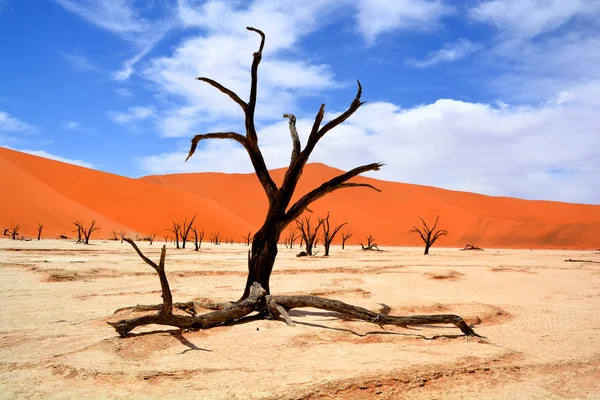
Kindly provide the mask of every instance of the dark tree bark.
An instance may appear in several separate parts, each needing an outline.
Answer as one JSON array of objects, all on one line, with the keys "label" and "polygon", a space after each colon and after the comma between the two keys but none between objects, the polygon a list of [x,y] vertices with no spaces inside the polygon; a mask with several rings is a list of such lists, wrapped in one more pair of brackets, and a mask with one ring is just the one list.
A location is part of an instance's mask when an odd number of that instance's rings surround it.
[{"label": "dark tree bark", "polygon": [[347,224],[347,221],[341,224],[331,230],[329,220],[330,216],[328,212],[327,218],[322,220],[322,227],[323,231],[322,238],[325,251],[324,256],[329,256],[329,252],[331,244],[333,240],[339,231],[343,226]]},{"label": "dark tree bark", "polygon": [[484,249],[474,245],[468,244],[462,249],[459,250],[464,251],[472,251],[470,250],[477,251],[484,251]]},{"label": "dark tree bark", "polygon": [[118,234],[121,240],[121,242],[122,244],[126,236],[126,232],[122,231],[121,230]]},{"label": "dark tree bark", "polygon": [[348,182],[353,178],[365,172],[379,170],[382,163],[373,163],[357,167],[335,177],[302,196],[295,203],[291,201],[304,168],[312,152],[320,140],[331,130],[345,121],[361,107],[362,88],[359,81],[356,95],[347,110],[327,123],[322,124],[325,113],[325,104],[321,105],[316,115],[305,146],[302,148],[296,128],[296,117],[290,113],[283,116],[288,119],[292,144],[290,163],[280,187],[275,184],[266,166],[259,144],[254,120],[258,85],[258,68],[262,58],[265,36],[262,31],[249,27],[247,29],[260,35],[261,41],[258,50],[253,55],[249,101],[244,101],[236,93],[210,78],[202,77],[196,78],[218,89],[241,107],[245,118],[245,135],[234,132],[222,132],[198,134],[193,138],[187,159],[193,156],[200,141],[210,139],[229,139],[238,142],[247,152],[257,177],[268,199],[268,209],[264,223],[254,235],[248,261],[248,273],[243,295],[237,302],[217,311],[199,316],[187,309],[189,316],[176,315],[172,313],[172,300],[164,268],[164,248],[158,265],[145,257],[134,243],[130,242],[142,259],[156,270],[160,279],[163,296],[163,304],[158,314],[110,323],[123,336],[137,326],[156,323],[184,328],[208,328],[241,318],[254,310],[277,317],[281,317],[291,324],[287,310],[298,307],[313,307],[338,312],[350,317],[380,324],[413,325],[444,323],[454,323],[466,335],[477,335],[460,317],[452,315],[401,317],[391,317],[340,302],[312,296],[270,296],[270,278],[278,249],[277,245],[284,229],[291,223],[298,219],[311,203],[336,190],[353,187],[365,187],[380,191],[371,184]]},{"label": "dark tree bark", "polygon": [[5,235],[7,232],[9,237],[10,236],[12,240],[16,240],[16,238],[19,234],[20,229],[20,225],[16,224],[11,224],[11,226],[6,230],[5,231]]},{"label": "dark tree bark", "polygon": [[179,241],[179,237],[181,232],[181,226],[178,222],[174,221],[172,221],[173,225],[173,228],[168,231],[170,231],[174,233],[175,237],[176,248],[179,249],[180,249]]},{"label": "dark tree bark", "polygon": [[345,243],[349,238],[353,236],[353,235],[354,234],[349,231],[345,232],[344,231],[341,235],[342,241],[342,249],[346,248],[345,247]]},{"label": "dark tree bark", "polygon": [[199,251],[199,250],[201,247],[202,242],[204,238],[204,230],[201,230],[199,234],[197,230],[194,226],[193,230],[195,242],[194,241],[195,247],[195,251]]},{"label": "dark tree bark", "polygon": [[380,251],[376,243],[375,242],[375,238],[371,235],[373,234],[368,234],[366,237],[367,241],[367,245],[366,246],[362,243],[358,243],[361,245],[362,250],[367,251],[371,251],[373,250]]},{"label": "dark tree bark", "polygon": [[248,246],[250,245],[252,236],[252,232],[250,230],[247,235],[243,237],[245,245]]},{"label": "dark tree bark", "polygon": [[439,218],[438,214],[434,226],[431,228],[429,228],[425,221],[420,216],[419,218],[422,222],[424,228],[417,228],[415,225],[408,233],[417,233],[423,241],[425,245],[424,255],[428,255],[430,247],[436,242],[439,237],[449,235],[447,230],[436,230]]},{"label": "dark tree bark", "polygon": [[44,227],[44,224],[40,222],[38,222],[37,225],[38,232],[37,237],[38,242],[41,238],[41,234]]},{"label": "dark tree bark", "polygon": [[188,219],[184,220],[183,226],[181,230],[182,248],[183,249],[185,249],[186,242],[191,229],[192,229],[193,225],[196,215],[194,215],[190,221],[188,225],[187,220]]},{"label": "dark tree bark", "polygon": [[220,245],[221,243],[220,232],[216,232],[218,233],[212,233],[211,236],[211,243],[215,244],[216,245]]},{"label": "dark tree bark", "polygon": [[75,221],[74,224],[75,225],[77,229],[72,232],[77,232],[77,243],[81,243],[82,241],[82,230],[83,226],[82,222],[78,221]]},{"label": "dark tree bark", "polygon": [[150,245],[152,245],[154,241],[157,234],[157,232],[155,231],[150,235],[148,236],[148,240]]},{"label": "dark tree bark", "polygon": [[114,230],[112,231],[113,235],[113,240],[117,241],[118,239],[118,235],[116,231]]}]

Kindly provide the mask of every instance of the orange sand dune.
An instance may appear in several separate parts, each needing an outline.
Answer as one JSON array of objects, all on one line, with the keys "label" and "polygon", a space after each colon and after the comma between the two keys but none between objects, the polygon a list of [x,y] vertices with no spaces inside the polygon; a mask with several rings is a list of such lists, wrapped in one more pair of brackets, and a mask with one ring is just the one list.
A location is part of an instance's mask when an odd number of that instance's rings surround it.
[{"label": "orange sand dune", "polygon": [[[165,236],[173,218],[180,221],[197,213],[197,226],[208,233],[218,232],[237,241],[250,230],[255,231],[261,225],[267,206],[266,198],[255,175],[210,173],[163,175],[131,179],[0,148],[0,185],[4,189],[0,209],[0,227],[6,227],[13,223],[21,224],[23,235],[34,236],[38,221],[45,223],[44,234],[53,237],[63,233],[72,236],[74,219],[88,221],[95,217],[102,229],[97,237],[111,238],[113,229],[141,235],[157,231],[159,237]],[[372,233],[380,245],[419,245],[419,239],[407,231],[418,222],[418,215],[431,222],[440,214],[440,227],[449,231],[450,235],[439,240],[439,246],[463,246],[468,243],[483,247],[542,248],[600,248],[600,206],[502,198],[378,180],[360,177],[356,181],[369,183],[381,189],[381,193],[365,188],[344,189],[319,200],[311,207],[313,218],[326,215],[330,210],[332,223],[348,221],[347,227],[354,233],[350,243],[364,242],[365,234]],[[306,168],[297,190],[297,198],[340,172],[322,164],[310,164]],[[273,179],[278,183],[282,181],[285,169],[272,170]]]},{"label": "orange sand dune", "polygon": [[112,230],[125,230],[129,235],[151,233],[156,230],[159,238],[167,235],[173,219],[183,222],[184,218],[198,214],[196,219],[198,228],[204,228],[208,237],[212,231],[221,232],[224,237],[237,237],[239,232],[256,228],[213,201],[178,189],[155,185],[149,182],[114,175],[1,148],[0,149],[0,184],[5,190],[1,200],[0,215],[0,227],[7,227],[13,223],[20,224],[22,235],[35,236],[38,221],[45,224],[43,236],[55,237],[63,233],[73,237],[73,221],[80,220],[88,223],[95,217],[101,229],[96,237],[112,238]]}]

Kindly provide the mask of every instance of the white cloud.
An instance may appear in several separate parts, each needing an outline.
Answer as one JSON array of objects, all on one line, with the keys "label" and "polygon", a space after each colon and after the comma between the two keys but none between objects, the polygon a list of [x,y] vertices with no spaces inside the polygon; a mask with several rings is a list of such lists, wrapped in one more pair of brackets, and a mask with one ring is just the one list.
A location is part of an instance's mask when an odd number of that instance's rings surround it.
[{"label": "white cloud", "polygon": [[483,48],[480,44],[474,43],[467,39],[461,39],[454,43],[447,44],[442,48],[436,51],[429,53],[423,60],[411,59],[407,60],[406,64],[416,68],[427,68],[442,63],[455,61],[465,57]]},{"label": "white cloud", "polygon": [[125,88],[116,88],[115,91],[116,95],[122,98],[129,98],[133,97],[133,94],[129,89]]},{"label": "white cloud", "polygon": [[506,35],[523,39],[530,39],[542,34],[556,30],[576,18],[581,18],[593,20],[600,14],[600,2],[595,0],[492,0],[482,2],[469,10],[469,17],[476,21],[491,24],[495,26]]},{"label": "white cloud", "polygon": [[38,131],[38,128],[34,126],[24,122],[10,115],[9,113],[0,111],[0,132],[15,132],[34,133]]},{"label": "white cloud", "polygon": [[85,19],[89,22],[102,28],[117,33],[122,33],[143,32],[149,29],[149,21],[143,18],[136,13],[132,5],[132,1],[126,0],[54,0],[61,6]]},{"label": "white cloud", "polygon": [[430,30],[439,27],[441,18],[453,12],[453,9],[441,0],[357,0],[358,14],[357,12],[358,26],[359,30],[368,42],[373,42],[378,36],[395,31],[415,30],[422,31]]},{"label": "white cloud", "polygon": [[[404,109],[390,103],[367,103],[347,123],[330,132],[316,148],[311,161],[324,163],[347,170],[361,164],[380,161],[387,165],[379,172],[370,174],[374,178],[422,184],[494,195],[595,203],[600,203],[600,161],[596,154],[600,141],[597,128],[600,124],[600,116],[597,112],[598,101],[595,94],[600,88],[600,80],[593,88],[587,85],[571,88],[568,94],[556,94],[563,102],[550,101],[537,106],[497,105],[442,99],[430,104]],[[188,164],[184,164],[187,148],[177,152],[137,159],[137,166],[151,174],[200,171],[251,172],[251,165],[243,149],[235,143],[222,140],[203,143]],[[281,121],[268,126],[259,131],[260,145],[270,169],[288,165],[291,145],[286,121]],[[313,121],[300,119],[297,126],[304,140]]]},{"label": "white cloud", "polygon": [[60,129],[68,131],[79,132],[91,132],[94,131],[90,128],[84,126],[80,123],[76,121],[70,120],[64,120],[66,121],[61,121],[60,128]]},{"label": "white cloud", "polygon": [[91,60],[86,57],[81,55],[71,54],[60,52],[61,56],[67,60],[70,65],[74,70],[81,71],[98,71],[100,70]]},{"label": "white cloud", "polygon": [[127,125],[146,120],[155,116],[155,110],[153,107],[139,106],[135,106],[133,107],[128,107],[127,112],[123,112],[111,111],[107,112],[108,117],[113,121],[121,125]]},{"label": "white cloud", "polygon": [[19,151],[33,155],[54,160],[83,167],[89,168],[93,168],[93,164],[86,162],[82,160],[75,159],[71,159],[49,153],[43,150],[19,149]]}]

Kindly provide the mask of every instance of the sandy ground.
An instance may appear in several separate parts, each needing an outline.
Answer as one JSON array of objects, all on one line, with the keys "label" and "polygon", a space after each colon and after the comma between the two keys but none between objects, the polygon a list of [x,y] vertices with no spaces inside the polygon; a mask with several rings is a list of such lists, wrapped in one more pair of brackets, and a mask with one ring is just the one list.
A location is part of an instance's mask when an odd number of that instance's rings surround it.
[{"label": "sandy ground", "polygon": [[[470,322],[481,320],[474,329],[488,339],[465,339],[455,327],[382,328],[368,323],[336,319],[336,314],[312,309],[292,310],[295,328],[278,321],[258,320],[196,332],[179,332],[168,327],[152,326],[136,330],[128,338],[119,338],[107,322],[134,315],[127,311],[112,315],[118,307],[160,303],[159,280],[126,243],[98,241],[88,246],[55,240],[25,242],[0,239],[0,399],[33,398],[90,399],[120,398],[143,399],[370,399],[421,398],[525,399],[600,398],[600,263],[564,262],[568,259],[600,261],[600,254],[580,251],[491,250],[472,252],[434,248],[427,258],[416,248],[389,248],[384,252],[362,252],[356,248],[332,249],[332,257],[295,258],[296,250],[281,249],[271,282],[275,294],[315,294],[398,315],[421,313],[457,313]],[[239,298],[245,279],[247,247],[240,245],[203,246],[202,252],[168,249],[167,268],[175,302],[202,298],[223,301]],[[141,248],[157,260],[160,244],[141,243]]]}]

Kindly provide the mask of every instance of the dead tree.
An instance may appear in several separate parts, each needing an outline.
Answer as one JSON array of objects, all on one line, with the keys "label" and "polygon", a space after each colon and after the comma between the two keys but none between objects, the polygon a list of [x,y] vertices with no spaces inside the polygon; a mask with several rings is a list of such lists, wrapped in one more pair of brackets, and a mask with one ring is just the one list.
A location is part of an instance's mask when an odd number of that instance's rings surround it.
[{"label": "dead tree", "polygon": [[188,225],[187,220],[186,218],[184,221],[183,226],[181,230],[182,248],[185,249],[185,245],[187,241],[187,239],[191,229],[192,229],[193,225],[196,215],[194,215],[190,221]]},{"label": "dead tree", "polygon": [[342,242],[342,247],[340,248],[344,249],[345,248],[345,244],[347,240],[354,234],[349,231],[346,232],[342,232],[341,234]]},{"label": "dead tree", "polygon": [[327,217],[322,220],[322,231],[323,229],[322,238],[323,242],[324,250],[325,251],[324,256],[329,256],[329,250],[332,242],[335,237],[341,228],[347,224],[347,221],[341,224],[331,230],[329,219],[330,217],[329,212]]},{"label": "dead tree", "polygon": [[41,234],[44,227],[44,224],[40,222],[38,222],[37,225],[38,232],[37,237],[38,242],[41,238]]},{"label": "dead tree", "polygon": [[121,243],[123,243],[124,239],[126,236],[126,232],[122,231],[121,230],[118,234],[120,239],[121,239]]},{"label": "dead tree", "polygon": [[169,231],[174,233],[175,237],[176,248],[179,249],[180,249],[179,240],[179,238],[181,230],[181,225],[177,222],[176,221],[172,221],[173,225],[173,228],[169,230]]},{"label": "dead tree", "polygon": [[192,229],[192,230],[194,234],[195,243],[194,241],[195,247],[195,251],[199,251],[199,250],[201,247],[202,242],[204,238],[204,230],[201,230],[199,234],[197,230],[194,226]]},{"label": "dead tree", "polygon": [[246,236],[243,236],[244,241],[246,246],[249,246],[251,242],[251,237],[252,233],[250,230]]},{"label": "dead tree", "polygon": [[89,240],[93,232],[94,232],[100,229],[96,224],[96,220],[93,218],[88,228],[83,223],[79,221],[75,221],[74,224],[77,228],[74,232],[76,231],[78,235],[77,243],[84,243],[89,245]]},{"label": "dead tree", "polygon": [[289,127],[293,145],[289,167],[279,188],[274,182],[267,168],[259,145],[254,119],[257,95],[258,68],[262,58],[265,36],[262,31],[249,27],[248,30],[258,33],[261,38],[259,49],[254,53],[251,72],[250,100],[244,101],[236,93],[210,78],[201,77],[196,79],[207,83],[228,96],[239,105],[245,116],[245,135],[234,132],[223,132],[199,134],[193,137],[188,159],[193,155],[200,141],[208,139],[230,139],[238,142],[247,152],[256,174],[268,200],[268,210],[263,225],[254,235],[248,261],[248,274],[243,294],[239,300],[220,310],[197,316],[193,303],[180,309],[186,310],[189,315],[172,314],[173,302],[165,271],[165,249],[164,247],[158,264],[147,258],[131,240],[130,243],[141,258],[157,272],[161,284],[163,303],[157,307],[158,313],[109,323],[122,337],[138,326],[153,324],[167,325],[188,329],[205,329],[237,320],[257,310],[260,315],[284,319],[289,325],[293,324],[288,311],[294,308],[305,307],[315,308],[336,312],[347,318],[358,319],[381,325],[391,324],[400,326],[450,323],[455,325],[466,335],[477,335],[460,316],[452,315],[391,316],[351,305],[335,300],[312,296],[270,296],[270,278],[277,253],[280,236],[286,227],[300,217],[310,204],[331,192],[349,187],[365,187],[378,190],[370,184],[349,181],[364,172],[379,170],[382,164],[376,163],[356,167],[329,180],[291,203],[299,179],[310,156],[320,139],[332,129],[344,122],[362,105],[361,98],[362,89],[359,82],[357,94],[347,110],[327,123],[322,124],[325,113],[325,104],[320,106],[303,150],[296,128],[296,117],[290,113],[285,115],[289,120]]},{"label": "dead tree", "polygon": [[462,251],[484,251],[484,249],[474,245],[468,244],[462,249],[459,250]]},{"label": "dead tree", "polygon": [[113,240],[116,241],[118,240],[118,235],[116,231],[114,230],[112,231],[113,235]]},{"label": "dead tree", "polygon": [[284,237],[284,245],[288,248],[292,249],[296,239],[298,239],[299,235],[298,231],[296,229],[290,228],[288,232],[287,236]]},{"label": "dead tree", "polygon": [[19,236],[20,226],[21,225],[15,224],[11,224],[10,227],[5,230],[5,235],[10,236],[12,240],[16,240],[16,237]]},{"label": "dead tree", "polygon": [[432,228],[430,229],[424,220],[420,216],[419,218],[422,222],[424,228],[417,228],[415,225],[408,233],[417,233],[423,241],[425,245],[424,255],[428,255],[430,247],[436,242],[439,237],[449,235],[447,230],[436,230],[439,218],[439,215],[438,215]]},{"label": "dead tree", "polygon": [[360,244],[363,251],[380,251],[376,243],[375,242],[375,238],[371,235],[373,234],[368,234],[366,237],[367,244],[366,246],[362,243],[358,243]]},{"label": "dead tree", "polygon": [[214,231],[211,235],[211,240],[210,238],[211,243],[215,244],[216,245],[220,245],[221,243],[220,232],[214,233]]},{"label": "dead tree", "polygon": [[308,256],[314,255],[312,251],[318,239],[318,232],[324,221],[325,220],[319,219],[316,227],[311,227],[310,216],[305,216],[303,219],[301,218],[296,219],[295,222],[298,230],[302,238],[302,240],[305,246],[305,251]]},{"label": "dead tree", "polygon": [[77,242],[75,243],[81,243],[82,241],[82,229],[83,223],[79,221],[75,221],[73,224],[76,226],[76,230],[75,230],[72,232],[77,232]]},{"label": "dead tree", "polygon": [[152,245],[156,237],[157,233],[155,230],[154,232],[147,237],[148,240],[150,245]]}]

